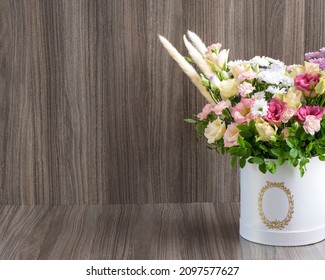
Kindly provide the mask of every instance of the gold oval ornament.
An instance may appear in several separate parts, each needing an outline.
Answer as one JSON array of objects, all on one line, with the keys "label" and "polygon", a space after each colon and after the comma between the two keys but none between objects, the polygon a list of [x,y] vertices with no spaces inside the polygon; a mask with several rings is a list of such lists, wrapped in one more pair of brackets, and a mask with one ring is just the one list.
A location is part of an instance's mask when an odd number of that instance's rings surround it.
[{"label": "gold oval ornament", "polygon": [[[281,230],[287,226],[291,220],[293,216],[294,210],[294,201],[293,196],[290,190],[286,187],[285,187],[283,182],[279,183],[275,182],[271,182],[267,181],[267,184],[263,187],[261,189],[259,193],[258,200],[258,209],[260,217],[262,221],[266,226],[267,228]],[[289,206],[287,214],[285,218],[281,221],[277,220],[273,220],[271,221],[267,219],[264,213],[263,206],[263,197],[266,191],[271,188],[277,188],[283,191],[286,195],[288,200]]]}]

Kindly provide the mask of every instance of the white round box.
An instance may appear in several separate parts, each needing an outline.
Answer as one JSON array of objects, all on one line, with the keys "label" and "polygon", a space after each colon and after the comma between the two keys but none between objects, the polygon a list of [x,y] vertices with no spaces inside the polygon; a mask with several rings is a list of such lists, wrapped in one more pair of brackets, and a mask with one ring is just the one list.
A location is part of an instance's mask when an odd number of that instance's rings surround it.
[{"label": "white round box", "polygon": [[279,167],[276,174],[267,173],[263,174],[259,171],[257,165],[248,163],[240,172],[240,235],[244,238],[253,242],[270,245],[279,246],[294,246],[305,245],[315,243],[325,239],[325,163],[316,158],[312,158],[307,165],[307,171],[303,177],[300,176],[299,167],[295,168],[287,163]]}]

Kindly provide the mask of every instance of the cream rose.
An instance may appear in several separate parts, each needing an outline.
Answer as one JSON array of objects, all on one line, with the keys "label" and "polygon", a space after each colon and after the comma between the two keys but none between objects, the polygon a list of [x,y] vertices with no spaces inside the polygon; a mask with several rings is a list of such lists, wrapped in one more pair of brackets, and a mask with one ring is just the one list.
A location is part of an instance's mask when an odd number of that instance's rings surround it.
[{"label": "cream rose", "polygon": [[229,99],[229,98],[238,94],[238,86],[239,84],[237,80],[235,79],[227,79],[229,80],[224,80],[220,82],[220,87],[219,85],[220,93],[223,99]]},{"label": "cream rose", "polygon": [[293,107],[298,109],[302,105],[301,101],[302,95],[302,91],[299,90],[293,87],[291,87],[288,92],[288,93],[283,96],[283,101],[287,103],[289,107]]},{"label": "cream rose", "polygon": [[261,118],[259,117],[256,121],[255,125],[256,127],[257,132],[259,136],[257,139],[257,141],[269,141],[273,139],[276,133],[276,132],[275,128]]},{"label": "cream rose", "polygon": [[218,118],[214,121],[209,123],[204,132],[204,136],[208,139],[208,143],[211,144],[218,140],[222,138],[225,132],[226,128],[224,121],[223,121],[219,118]]}]

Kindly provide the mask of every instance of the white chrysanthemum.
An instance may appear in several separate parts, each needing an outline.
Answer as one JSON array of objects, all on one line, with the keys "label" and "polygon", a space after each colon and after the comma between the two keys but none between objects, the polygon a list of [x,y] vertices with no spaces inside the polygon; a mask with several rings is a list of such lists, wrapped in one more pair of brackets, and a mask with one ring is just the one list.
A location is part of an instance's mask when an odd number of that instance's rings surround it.
[{"label": "white chrysanthemum", "polygon": [[230,61],[227,63],[229,67],[230,68],[231,68],[241,65],[248,64],[251,62],[244,60],[236,60],[234,61]]},{"label": "white chrysanthemum", "polygon": [[290,87],[294,85],[294,79],[288,76],[283,76],[282,81],[281,79],[281,83],[283,86]]},{"label": "white chrysanthemum", "polygon": [[250,60],[250,63],[253,65],[258,65],[264,67],[268,67],[270,63],[269,62],[266,58],[265,56],[261,57],[260,56],[256,56]]},{"label": "white chrysanthemum", "polygon": [[265,57],[270,63],[275,64],[283,64],[284,66],[284,63],[282,61],[274,59],[269,57]]},{"label": "white chrysanthemum", "polygon": [[283,78],[283,76],[280,72],[272,71],[265,70],[265,71],[260,72],[257,76],[258,79],[265,82],[269,84],[279,85]]},{"label": "white chrysanthemum", "polygon": [[264,99],[257,99],[254,103],[254,104],[251,109],[252,116],[253,115],[256,119],[256,117],[260,116],[262,117],[267,115],[268,108],[267,101]]},{"label": "white chrysanthemum", "polygon": [[254,97],[257,99],[264,99],[265,95],[265,92],[263,91],[258,92],[254,93]]},{"label": "white chrysanthemum", "polygon": [[284,88],[280,89],[279,87],[271,86],[269,86],[265,91],[269,92],[270,93],[275,94],[282,93],[282,94],[286,92],[286,89]]}]

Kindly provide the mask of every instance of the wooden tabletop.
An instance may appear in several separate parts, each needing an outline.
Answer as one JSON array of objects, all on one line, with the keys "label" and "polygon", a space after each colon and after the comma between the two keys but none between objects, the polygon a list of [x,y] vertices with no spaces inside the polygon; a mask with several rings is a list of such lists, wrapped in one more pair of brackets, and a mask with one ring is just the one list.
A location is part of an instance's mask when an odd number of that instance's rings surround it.
[{"label": "wooden tabletop", "polygon": [[264,246],[252,243],[240,237],[238,232],[239,210],[239,203],[193,203],[189,204],[145,204],[113,205],[47,206],[17,205],[0,207],[0,259],[7,259],[325,259],[325,242],[303,247],[280,247]]}]

